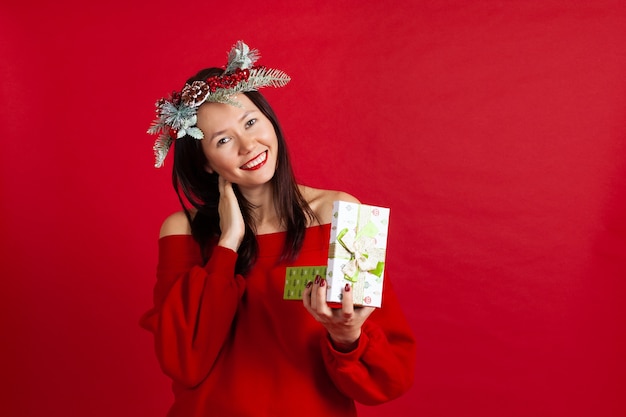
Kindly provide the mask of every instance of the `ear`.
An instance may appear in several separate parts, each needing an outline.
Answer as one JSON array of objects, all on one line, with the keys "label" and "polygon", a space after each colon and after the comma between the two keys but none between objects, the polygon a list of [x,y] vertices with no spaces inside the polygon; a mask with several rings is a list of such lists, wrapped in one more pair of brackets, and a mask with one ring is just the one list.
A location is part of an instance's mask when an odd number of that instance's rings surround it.
[{"label": "ear", "polygon": [[207,161],[204,166],[206,172],[210,173],[208,174],[213,174],[215,172],[211,167],[209,162]]}]

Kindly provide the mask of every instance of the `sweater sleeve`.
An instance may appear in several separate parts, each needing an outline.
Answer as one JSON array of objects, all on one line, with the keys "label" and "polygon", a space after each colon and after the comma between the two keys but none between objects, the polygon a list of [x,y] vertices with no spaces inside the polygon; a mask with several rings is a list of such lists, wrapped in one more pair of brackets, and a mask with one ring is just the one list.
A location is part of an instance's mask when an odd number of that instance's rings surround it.
[{"label": "sweater sleeve", "polygon": [[157,271],[157,282],[154,289],[154,306],[140,318],[140,326],[153,333],[157,358],[164,373],[175,381],[188,387],[194,387],[205,379],[226,339],[234,320],[240,298],[245,290],[245,281],[241,275],[235,275],[236,252],[220,246],[214,247],[207,263],[203,266],[198,245],[190,235],[176,235],[159,238],[159,257]]},{"label": "sweater sleeve", "polygon": [[366,405],[376,405],[397,398],[411,387],[413,381],[416,352],[416,343],[412,332],[399,304],[389,280],[385,280],[382,308],[373,312],[363,325],[360,339],[356,348],[348,353],[339,352],[334,348],[328,336],[322,339],[322,352],[327,371],[339,390],[356,401]]}]

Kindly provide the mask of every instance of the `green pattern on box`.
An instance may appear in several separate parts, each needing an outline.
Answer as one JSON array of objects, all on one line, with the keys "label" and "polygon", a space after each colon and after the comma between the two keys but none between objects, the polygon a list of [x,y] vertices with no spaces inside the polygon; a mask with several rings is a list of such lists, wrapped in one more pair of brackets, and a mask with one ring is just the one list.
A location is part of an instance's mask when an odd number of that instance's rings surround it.
[{"label": "green pattern on box", "polygon": [[303,291],[306,287],[307,283],[315,280],[316,275],[320,275],[323,279],[326,275],[327,266],[303,266],[299,267],[286,267],[284,294],[283,298],[287,300],[301,300]]}]

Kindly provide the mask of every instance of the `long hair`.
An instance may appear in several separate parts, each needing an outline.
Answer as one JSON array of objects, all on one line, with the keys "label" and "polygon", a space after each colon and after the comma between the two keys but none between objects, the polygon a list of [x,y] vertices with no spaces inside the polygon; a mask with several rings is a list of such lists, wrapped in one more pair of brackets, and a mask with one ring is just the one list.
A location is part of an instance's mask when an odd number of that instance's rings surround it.
[{"label": "long hair", "polygon": [[[205,166],[208,162],[201,146],[201,141],[187,136],[174,141],[174,164],[172,174],[173,186],[184,211],[191,225],[192,236],[199,244],[206,262],[208,244],[217,242],[220,234],[218,205],[219,201],[218,174],[206,172]],[[277,160],[275,173],[271,180],[273,192],[273,199],[281,225],[286,231],[286,237],[280,260],[293,260],[299,254],[308,222],[317,218],[299,191],[289,158],[286,142],[276,116],[266,99],[258,91],[244,93],[272,123],[278,140]],[[253,266],[257,258],[258,248],[255,233],[256,229],[252,211],[254,206],[244,198],[237,186],[233,183],[233,188],[241,210],[245,224],[245,232],[243,240],[238,250],[238,257],[236,265],[236,273],[244,274]],[[217,68],[208,68],[200,71],[186,82],[203,80],[215,75],[222,75],[224,70]],[[195,215],[191,215],[191,207],[195,208]]]}]

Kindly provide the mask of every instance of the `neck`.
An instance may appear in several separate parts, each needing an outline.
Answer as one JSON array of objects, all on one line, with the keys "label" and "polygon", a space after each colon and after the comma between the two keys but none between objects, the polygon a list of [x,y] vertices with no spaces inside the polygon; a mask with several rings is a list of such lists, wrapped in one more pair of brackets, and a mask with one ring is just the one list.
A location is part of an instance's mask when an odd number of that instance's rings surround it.
[{"label": "neck", "polygon": [[273,189],[272,185],[268,183],[262,187],[251,189],[244,189],[240,188],[240,192],[253,207],[252,214],[255,221],[256,234],[263,234],[281,231],[280,218],[279,220],[273,197]]}]

